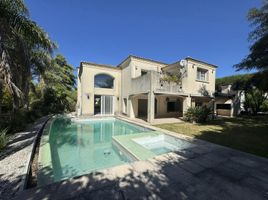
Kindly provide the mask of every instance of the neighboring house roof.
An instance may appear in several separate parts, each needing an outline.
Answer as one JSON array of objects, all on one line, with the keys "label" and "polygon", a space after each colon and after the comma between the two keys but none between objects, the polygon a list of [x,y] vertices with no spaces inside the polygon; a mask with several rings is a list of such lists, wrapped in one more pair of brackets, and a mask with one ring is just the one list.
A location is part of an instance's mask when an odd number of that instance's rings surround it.
[{"label": "neighboring house roof", "polygon": [[200,60],[189,57],[185,58],[185,60],[190,60],[196,62],[200,62],[198,63],[209,65],[215,68],[219,67],[218,66],[205,62]]}]

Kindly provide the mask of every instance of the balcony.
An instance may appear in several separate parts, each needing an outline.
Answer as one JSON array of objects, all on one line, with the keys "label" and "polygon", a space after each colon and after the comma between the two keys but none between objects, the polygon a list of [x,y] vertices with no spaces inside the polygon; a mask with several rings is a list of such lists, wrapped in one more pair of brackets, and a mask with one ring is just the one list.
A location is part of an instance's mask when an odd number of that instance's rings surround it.
[{"label": "balcony", "polygon": [[[150,89],[151,78],[151,74],[149,71],[147,74],[140,76],[136,78],[133,78],[131,82],[131,86],[132,88],[131,93],[134,94],[147,93],[151,88]],[[124,84],[123,82],[122,85]]]},{"label": "balcony", "polygon": [[156,91],[154,92],[173,93],[179,93],[183,92],[181,88],[181,85],[176,84],[178,83],[163,81],[161,80],[162,74],[159,73],[154,71],[150,71],[146,74],[141,76],[134,79],[132,79],[132,92],[133,94],[146,93],[151,90]]}]

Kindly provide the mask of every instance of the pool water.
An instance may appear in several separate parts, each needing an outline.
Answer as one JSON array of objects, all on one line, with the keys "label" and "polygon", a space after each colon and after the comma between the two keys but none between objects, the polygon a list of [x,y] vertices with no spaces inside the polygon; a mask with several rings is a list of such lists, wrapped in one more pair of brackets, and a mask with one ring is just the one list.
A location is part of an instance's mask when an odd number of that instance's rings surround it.
[{"label": "pool water", "polygon": [[185,149],[191,148],[195,146],[194,144],[187,141],[164,134],[160,134],[160,135],[152,137],[143,137],[135,139],[134,140],[136,143],[151,151],[157,155],[163,154],[166,153],[173,151],[181,151]]},{"label": "pool water", "polygon": [[151,151],[152,151],[156,154],[158,155],[161,154],[167,153],[171,151],[172,151],[172,149],[165,147],[160,147],[156,148],[152,148]]},{"label": "pool water", "polygon": [[134,134],[149,131],[148,129],[138,126],[113,118],[94,120],[84,120],[72,121],[68,118],[56,118],[54,121],[46,131],[48,132],[44,137],[40,145],[39,158],[40,167],[38,175],[38,185],[42,185],[91,172],[98,169],[102,169],[134,161],[132,159],[118,150],[112,143],[112,136]]}]

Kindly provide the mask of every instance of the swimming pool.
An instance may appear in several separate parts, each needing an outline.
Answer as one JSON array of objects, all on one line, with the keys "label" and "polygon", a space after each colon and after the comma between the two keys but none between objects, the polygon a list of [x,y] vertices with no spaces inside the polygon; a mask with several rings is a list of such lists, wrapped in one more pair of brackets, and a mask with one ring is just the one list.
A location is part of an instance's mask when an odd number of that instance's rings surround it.
[{"label": "swimming pool", "polygon": [[41,141],[39,155],[38,185],[42,185],[80,175],[88,173],[97,169],[101,169],[110,167],[133,161],[133,158],[127,156],[114,147],[112,143],[112,136],[120,135],[137,134],[137,133],[149,131],[148,129],[138,126],[113,118],[106,118],[94,120],[83,120],[71,121],[70,118],[64,118],[60,117],[55,119],[46,125]]},{"label": "swimming pool", "polygon": [[80,120],[74,120],[64,117],[55,117],[46,124],[41,138],[39,152],[38,161],[37,184],[40,186],[65,179],[89,173],[99,169],[103,169],[139,160],[145,160],[154,156],[165,153],[191,147],[190,143],[167,135],[161,132],[146,128],[114,118],[107,118]]}]

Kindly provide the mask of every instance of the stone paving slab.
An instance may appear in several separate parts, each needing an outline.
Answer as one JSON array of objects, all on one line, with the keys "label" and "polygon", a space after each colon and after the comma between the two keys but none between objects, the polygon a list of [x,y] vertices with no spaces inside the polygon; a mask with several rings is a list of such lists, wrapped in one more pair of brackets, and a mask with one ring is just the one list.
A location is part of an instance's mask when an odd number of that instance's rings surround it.
[{"label": "stone paving slab", "polygon": [[[259,169],[250,168],[235,161],[230,158],[224,163],[220,162],[215,165],[210,165],[202,166],[204,161],[196,158],[195,162],[189,159],[175,153],[169,153],[144,161],[138,161],[129,165],[127,164],[100,171],[76,178],[48,185],[44,187],[27,190],[20,194],[16,199],[199,199],[257,199],[268,200],[268,183],[265,181],[268,180],[268,174],[258,173]],[[259,162],[257,157],[248,157],[247,159],[257,163],[262,167],[263,159]],[[191,167],[191,162],[196,164]],[[210,156],[211,152],[204,157]],[[254,172],[258,175],[249,174]]]}]

